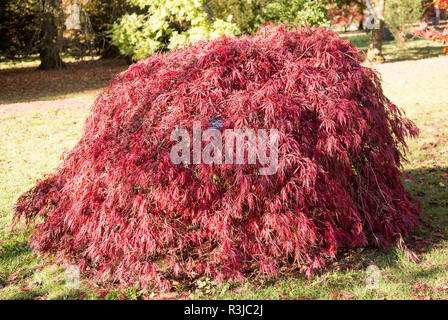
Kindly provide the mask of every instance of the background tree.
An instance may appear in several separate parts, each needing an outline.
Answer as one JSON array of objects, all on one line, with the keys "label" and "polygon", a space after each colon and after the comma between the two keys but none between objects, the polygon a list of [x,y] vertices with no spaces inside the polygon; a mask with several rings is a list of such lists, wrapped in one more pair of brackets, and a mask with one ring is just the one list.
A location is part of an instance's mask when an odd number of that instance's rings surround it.
[{"label": "background tree", "polygon": [[209,2],[209,6],[216,16],[221,19],[227,19],[227,17],[231,16],[232,20],[243,34],[253,34],[263,23],[263,9],[268,2],[269,1],[263,0],[213,0]]},{"label": "background tree", "polygon": [[385,20],[387,24],[391,29],[396,39],[398,39],[400,44],[403,44],[406,39],[406,35],[410,33],[413,28],[411,24],[418,22],[422,18],[424,10],[421,0],[388,0],[386,4],[385,13]]},{"label": "background tree", "polygon": [[322,0],[322,2],[328,10],[328,12],[331,17],[335,17],[343,15],[347,16],[349,15],[353,16],[358,19],[358,30],[364,30],[364,17],[365,11],[367,7],[366,4],[366,0]]},{"label": "background tree", "polygon": [[215,38],[225,34],[230,35],[238,33],[239,31],[235,24],[231,22],[231,17],[226,20],[215,18],[207,2],[203,2],[198,0],[127,0],[128,3],[138,8],[141,13],[136,12],[122,16],[119,22],[113,25],[111,32],[112,43],[119,47],[123,54],[131,56],[135,59],[143,58],[157,51],[163,51],[171,49],[183,44],[206,38]]},{"label": "background tree", "polygon": [[36,41],[38,33],[38,26],[33,22],[36,20],[38,11],[37,9],[38,1],[36,0],[2,0],[0,3],[0,55],[7,59],[15,59],[22,58],[34,52],[35,48],[31,45]]},{"label": "background tree", "polygon": [[357,3],[350,2],[352,3],[340,3],[342,4],[334,3],[327,3],[328,15],[330,20],[332,24],[337,24],[343,26],[344,33],[353,23],[358,22],[358,30],[362,30],[363,28],[364,15],[363,14],[363,8]]},{"label": "background tree", "polygon": [[62,2],[57,0],[5,0],[0,3],[0,54],[8,59],[23,58],[38,53],[41,61],[39,69],[52,69],[65,67],[60,55],[61,37],[62,36],[60,27],[63,17],[61,9],[62,7]]},{"label": "background tree", "polygon": [[90,20],[93,36],[94,45],[97,54],[104,58],[111,58],[119,55],[119,49],[113,45],[109,36],[109,31],[117,20],[126,13],[131,13],[133,10],[125,0],[89,0],[83,5],[83,9],[87,15],[88,14]]},{"label": "background tree", "polygon": [[262,24],[268,21],[275,23],[296,23],[299,25],[325,25],[328,21],[327,12],[324,1],[308,0],[276,0],[272,1],[264,0],[211,0],[209,4],[218,17],[224,19],[230,15],[233,21],[244,34],[254,34]]},{"label": "background tree", "polygon": [[118,23],[114,24],[111,32],[112,42],[119,47],[123,54],[132,56],[136,59],[146,57],[152,52],[168,50],[180,45],[202,39],[218,37],[224,34],[253,34],[264,22],[283,23],[295,23],[299,25],[324,25],[328,22],[326,9],[321,1],[309,0],[277,0],[273,1],[261,0],[213,0],[209,1],[189,0],[178,0],[174,1],[160,0],[155,1],[143,0],[127,0],[128,4],[135,6],[140,12],[129,13],[123,16]]},{"label": "background tree", "polygon": [[[45,69],[59,68],[64,66],[59,53],[64,53],[79,58],[87,54],[104,57],[113,57],[119,54],[118,49],[112,44],[108,33],[113,24],[126,12],[133,12],[125,0],[1,0],[0,5],[0,57],[7,60],[22,59],[37,55],[42,61],[40,68]],[[78,8],[80,27],[75,30],[69,30],[66,25],[66,20],[70,14],[68,8],[75,4]]]},{"label": "background tree", "polygon": [[[370,42],[367,53],[367,59],[370,61],[381,61],[381,62],[385,60],[382,51],[383,34],[385,19],[384,21],[385,4],[385,0],[377,0],[373,2],[375,10],[374,9],[375,16],[374,14],[375,25],[371,30],[371,37]],[[372,22],[373,25],[373,19]]]},{"label": "background tree", "polygon": [[41,61],[39,68],[44,70],[64,68],[65,64],[60,57],[60,46],[61,36],[59,28],[60,28],[62,16],[61,2],[56,0],[39,0],[38,8],[39,8],[38,20],[39,26],[39,41],[38,46],[39,57]]},{"label": "background tree", "polygon": [[295,23],[301,26],[307,25],[311,26],[314,25],[322,25],[328,23],[327,15],[327,11],[320,1],[312,0],[279,0],[275,1],[271,1],[265,6],[263,20],[275,23]]}]

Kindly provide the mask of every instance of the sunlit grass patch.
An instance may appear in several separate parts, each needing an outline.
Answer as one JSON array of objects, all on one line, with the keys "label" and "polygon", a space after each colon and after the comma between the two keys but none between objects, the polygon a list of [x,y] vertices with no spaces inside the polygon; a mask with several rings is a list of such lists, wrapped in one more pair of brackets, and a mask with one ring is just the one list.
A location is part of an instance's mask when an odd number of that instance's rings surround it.
[{"label": "sunlit grass patch", "polygon": [[[419,38],[413,38],[408,40],[402,45],[396,40],[383,42],[383,54],[387,62],[393,62],[407,60],[415,60],[434,57],[442,56],[446,55],[443,51],[444,47],[441,43]],[[367,51],[370,40],[370,34],[363,32],[352,32],[350,33],[340,33],[340,37],[346,40],[348,40],[361,51],[363,57],[366,50]]]}]

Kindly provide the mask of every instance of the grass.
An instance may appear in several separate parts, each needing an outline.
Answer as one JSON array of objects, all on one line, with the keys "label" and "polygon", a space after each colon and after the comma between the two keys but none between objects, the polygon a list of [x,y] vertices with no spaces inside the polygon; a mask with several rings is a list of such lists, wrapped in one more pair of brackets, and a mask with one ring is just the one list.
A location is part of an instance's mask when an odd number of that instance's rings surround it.
[{"label": "grass", "polygon": [[127,68],[124,61],[117,59],[107,60],[73,61],[65,58],[67,69],[46,71],[36,70],[37,65],[36,60],[14,64],[8,63],[0,64],[0,83],[2,83],[2,90],[0,90],[0,104],[6,104],[40,100],[50,100],[90,95],[95,95],[103,88],[107,86],[114,75]]},{"label": "grass", "polygon": [[[407,240],[409,249],[396,247],[386,252],[372,248],[341,254],[340,259],[323,272],[309,279],[296,275],[284,275],[278,279],[250,280],[244,283],[231,283],[217,284],[205,278],[193,284],[179,285],[177,291],[167,297],[177,298],[182,297],[216,299],[329,299],[448,299],[448,170],[448,111],[446,107],[448,75],[448,68],[437,67],[446,61],[441,58],[427,60],[398,62],[377,66],[383,77],[383,86],[387,96],[398,105],[404,108],[408,116],[415,121],[421,131],[420,138],[409,142],[408,162],[403,166],[408,175],[402,179],[407,188],[422,204],[426,225]],[[0,118],[0,299],[136,299],[153,297],[144,295],[137,286],[121,290],[110,286],[89,283],[82,277],[80,290],[67,289],[64,268],[56,266],[51,257],[39,258],[30,249],[27,243],[31,230],[20,224],[10,233],[13,206],[18,196],[33,186],[36,180],[55,169],[64,150],[72,147],[79,139],[88,110],[63,111],[50,110],[40,113],[21,113]],[[366,288],[366,267],[374,263],[380,270],[379,289],[371,290]],[[412,252],[418,255],[418,259],[412,258]],[[18,100],[22,99],[11,97],[7,99]]]},{"label": "grass", "polygon": [[[4,56],[0,56],[0,70],[11,69],[33,68],[37,68],[40,64],[39,56],[38,54],[34,54],[27,57],[24,57],[12,60]],[[72,55],[65,53],[60,54],[62,60],[66,63],[78,63],[82,61],[87,62],[97,60],[101,58],[98,56],[94,56],[92,57],[88,56],[80,58],[77,58]]]},{"label": "grass", "polygon": [[[391,41],[383,41],[383,54],[387,62],[394,62],[408,60],[417,60],[426,58],[443,56],[446,54],[442,51],[444,47],[441,43],[423,39],[415,38],[405,42],[404,46],[400,46],[399,42],[395,40]],[[341,34],[341,38],[348,40],[362,51],[367,51],[370,39],[370,35],[363,32],[356,32],[350,33]]]},{"label": "grass", "polygon": [[[79,137],[86,114],[49,111],[43,114],[34,113],[0,119],[0,187],[0,283],[8,284],[4,289],[0,290],[0,298],[7,299],[18,299],[45,296],[45,298],[67,298],[73,296],[66,288],[61,278],[63,274],[60,269],[50,265],[46,266],[44,260],[39,259],[29,249],[27,242],[30,232],[21,226],[10,235],[11,213],[11,207],[18,195],[30,188],[34,184],[35,179],[54,169],[57,165],[61,151],[72,146]],[[29,285],[36,283],[32,289]]]}]

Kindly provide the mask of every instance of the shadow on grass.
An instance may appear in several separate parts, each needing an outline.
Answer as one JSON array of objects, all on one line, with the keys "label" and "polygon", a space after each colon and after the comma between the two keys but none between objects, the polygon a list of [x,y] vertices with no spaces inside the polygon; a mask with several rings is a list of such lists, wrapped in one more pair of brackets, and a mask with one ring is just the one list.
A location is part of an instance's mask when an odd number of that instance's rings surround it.
[{"label": "shadow on grass", "polygon": [[80,299],[83,294],[83,293],[77,290],[70,290],[70,292],[62,293],[58,295],[51,299],[58,300],[76,300]]},{"label": "shadow on grass", "polygon": [[33,290],[34,291],[18,291],[11,296],[9,300],[32,300],[36,297],[40,295],[38,292]]},{"label": "shadow on grass", "polygon": [[[448,239],[448,167],[442,167],[438,168],[432,168],[409,170],[404,171],[403,183],[406,188],[422,211],[420,227],[406,237],[405,241],[411,250],[415,250],[418,253],[428,252],[439,247],[441,242]],[[386,250],[370,247],[364,251],[351,256],[356,260],[363,261],[362,265],[366,266],[375,260],[378,265],[382,267],[392,267],[396,265],[397,257],[393,250]],[[335,265],[344,260],[343,254]],[[445,179],[445,183],[441,181]]]},{"label": "shadow on grass", "polygon": [[448,167],[433,167],[431,168],[422,168],[411,170],[407,170],[408,177],[404,177],[403,182],[407,190],[417,199],[421,202],[423,214],[422,217],[428,225],[431,230],[440,230],[448,228]]},{"label": "shadow on grass", "polygon": [[[383,54],[386,59],[385,63],[391,63],[401,61],[426,59],[445,55],[443,51],[444,47],[440,43],[418,38],[411,38],[402,45],[399,44],[398,41],[383,41]],[[370,40],[370,35],[363,32],[359,32],[355,33],[340,33],[341,38],[349,41],[360,50],[361,58],[364,59]]]},{"label": "shadow on grass", "polygon": [[[403,184],[414,199],[415,203],[420,206],[422,211],[420,227],[407,237],[405,241],[410,249],[416,251],[416,253],[425,253],[437,248],[441,247],[440,243],[447,239],[448,233],[448,167],[442,167],[438,168],[423,168],[404,171],[403,179]],[[378,252],[382,257],[379,262],[383,267],[395,265],[397,259],[396,254],[379,249],[371,248],[357,257],[364,256],[368,260],[373,257],[378,258]],[[368,253],[374,254],[372,256]]]},{"label": "shadow on grass", "polygon": [[[431,45],[427,44],[416,47],[407,47],[405,46],[402,48],[396,46],[392,49],[389,50],[385,49],[385,55],[388,57],[385,62],[390,63],[399,61],[416,60],[438,57],[444,55],[443,47],[435,43]],[[393,46],[392,42],[390,46]]]},{"label": "shadow on grass", "polygon": [[15,242],[11,244],[4,244],[2,245],[2,249],[0,252],[0,260],[16,258],[21,255],[30,253],[31,252],[31,248],[29,246],[27,242]]},{"label": "shadow on grass", "polygon": [[59,70],[50,70],[46,71],[38,70],[34,67],[13,67],[0,70],[0,83],[2,83],[2,89],[0,92],[0,104],[8,104],[29,101],[58,99],[62,97],[71,96],[85,92],[97,90],[107,87],[110,82],[116,74],[126,69],[127,65],[125,61],[121,59],[113,59],[111,60],[83,61],[67,63],[67,68]]},{"label": "shadow on grass", "polygon": [[[18,291],[9,297],[9,300],[42,300],[46,299],[46,291],[44,287],[40,289],[34,290]],[[71,290],[69,291],[65,291],[51,297],[51,300],[78,300],[83,296],[83,292],[76,290]]]},{"label": "shadow on grass", "polygon": [[20,269],[16,262],[22,259],[29,260],[32,251],[27,242],[13,242],[11,243],[2,244],[0,252],[0,270],[2,271],[0,274],[0,284],[5,285],[10,284],[8,279],[13,273],[18,272],[14,278],[20,278],[29,275],[30,271],[25,268]]}]

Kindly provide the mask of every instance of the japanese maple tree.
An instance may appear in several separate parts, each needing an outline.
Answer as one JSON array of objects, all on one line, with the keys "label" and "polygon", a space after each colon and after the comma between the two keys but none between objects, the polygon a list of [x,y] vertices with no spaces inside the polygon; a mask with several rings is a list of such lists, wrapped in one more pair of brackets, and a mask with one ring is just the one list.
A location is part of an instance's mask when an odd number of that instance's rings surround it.
[{"label": "japanese maple tree", "polygon": [[[290,29],[283,25],[263,27],[255,36],[227,37],[198,43],[165,54],[157,53],[133,65],[114,79],[109,88],[96,99],[80,140],[72,150],[64,154],[60,166],[17,200],[15,218],[36,222],[30,245],[40,253],[53,253],[60,260],[75,263],[93,279],[110,279],[124,284],[141,283],[145,288],[149,283],[165,289],[170,288],[172,279],[192,279],[205,275],[220,280],[227,278],[242,278],[252,274],[275,276],[281,271],[298,271],[310,274],[334,260],[339,250],[370,245],[386,248],[418,226],[420,212],[401,182],[401,167],[406,138],[418,134],[415,125],[403,116],[401,110],[384,96],[379,77],[374,70],[362,65],[358,50],[333,32],[322,28]],[[193,122],[199,121],[205,129],[216,118],[222,119],[218,130],[258,128],[278,129],[278,169],[274,175],[258,175],[261,164],[174,164],[170,159],[171,142],[170,134],[175,127],[191,130]]]}]

